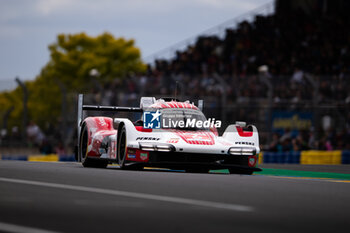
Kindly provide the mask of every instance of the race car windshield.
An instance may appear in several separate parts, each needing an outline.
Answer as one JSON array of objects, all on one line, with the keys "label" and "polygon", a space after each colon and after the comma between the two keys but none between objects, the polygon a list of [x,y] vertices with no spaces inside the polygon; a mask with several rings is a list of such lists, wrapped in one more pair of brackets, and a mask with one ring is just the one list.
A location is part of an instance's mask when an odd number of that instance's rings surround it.
[{"label": "race car windshield", "polygon": [[191,109],[164,109],[160,110],[161,114],[161,127],[164,129],[172,129],[195,130],[208,130],[209,128],[210,127],[205,124],[204,124],[207,120],[203,113],[197,110]]}]

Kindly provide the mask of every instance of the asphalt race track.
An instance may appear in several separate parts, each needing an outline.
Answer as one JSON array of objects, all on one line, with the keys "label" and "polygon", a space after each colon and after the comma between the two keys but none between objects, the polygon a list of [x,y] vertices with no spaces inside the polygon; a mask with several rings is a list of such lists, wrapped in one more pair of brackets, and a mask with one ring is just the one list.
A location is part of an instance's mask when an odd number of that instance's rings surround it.
[{"label": "asphalt race track", "polygon": [[350,232],[350,180],[330,180],[256,175],[198,174],[164,171],[124,171],[112,166],[106,169],[83,168],[79,163],[55,163],[12,161],[0,161],[0,231],[5,232],[163,232],[294,232]]}]

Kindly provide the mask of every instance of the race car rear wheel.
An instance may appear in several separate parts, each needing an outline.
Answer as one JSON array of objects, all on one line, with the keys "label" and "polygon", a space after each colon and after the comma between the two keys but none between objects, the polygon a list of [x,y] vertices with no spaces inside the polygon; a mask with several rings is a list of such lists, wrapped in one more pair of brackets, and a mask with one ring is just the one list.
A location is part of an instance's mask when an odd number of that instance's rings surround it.
[{"label": "race car rear wheel", "polygon": [[125,126],[122,126],[119,132],[118,133],[118,151],[117,149],[118,157],[118,162],[121,169],[125,169],[125,165],[126,151],[126,145],[127,147],[126,138],[126,131]]},{"label": "race car rear wheel", "polygon": [[87,155],[88,147],[88,140],[89,142],[88,135],[88,130],[86,125],[84,124],[81,131],[80,138],[78,153],[79,153],[78,156],[80,156],[82,164],[85,167],[104,168],[106,168],[108,164],[108,161],[96,159],[89,158]]}]

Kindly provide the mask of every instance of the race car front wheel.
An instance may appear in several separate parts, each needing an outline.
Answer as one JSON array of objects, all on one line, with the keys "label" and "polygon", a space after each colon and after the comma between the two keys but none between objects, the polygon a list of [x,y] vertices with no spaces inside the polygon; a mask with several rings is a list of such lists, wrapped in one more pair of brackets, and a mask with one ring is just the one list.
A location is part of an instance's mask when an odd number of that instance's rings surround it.
[{"label": "race car front wheel", "polygon": [[117,149],[118,157],[118,162],[121,169],[125,169],[125,165],[126,149],[126,131],[125,126],[122,126],[119,132],[118,133],[118,151]]},{"label": "race car front wheel", "polygon": [[79,146],[78,151],[78,156],[80,156],[82,164],[85,167],[104,168],[106,168],[108,164],[108,161],[96,159],[89,158],[87,155],[88,149],[88,140],[89,142],[88,135],[88,129],[86,125],[84,124],[81,131],[80,138]]}]

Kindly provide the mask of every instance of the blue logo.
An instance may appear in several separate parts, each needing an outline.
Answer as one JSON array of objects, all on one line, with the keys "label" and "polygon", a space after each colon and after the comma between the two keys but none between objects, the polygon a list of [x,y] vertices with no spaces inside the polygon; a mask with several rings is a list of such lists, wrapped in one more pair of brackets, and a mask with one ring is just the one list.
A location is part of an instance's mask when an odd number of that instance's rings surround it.
[{"label": "blue logo", "polygon": [[128,154],[127,157],[131,159],[136,159],[136,155],[132,154]]},{"label": "blue logo", "polygon": [[143,127],[146,128],[157,129],[161,128],[161,122],[160,118],[161,114],[158,109],[156,112],[144,112],[143,115]]}]

